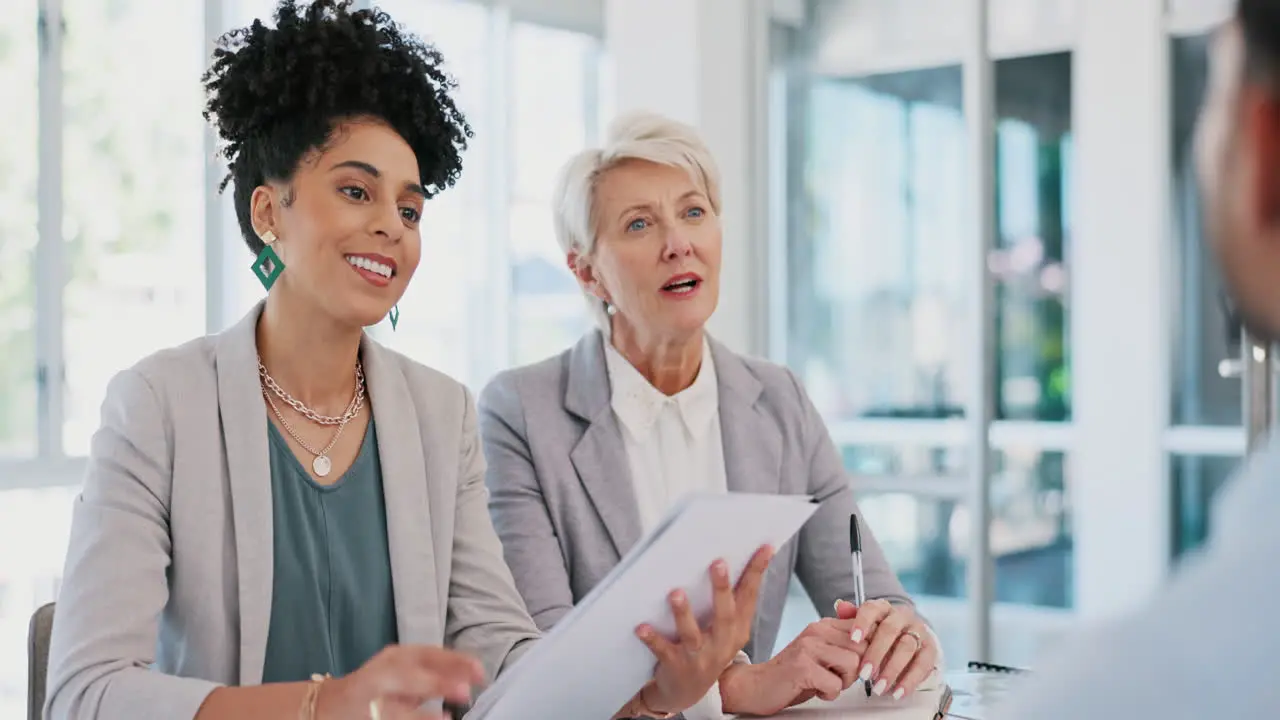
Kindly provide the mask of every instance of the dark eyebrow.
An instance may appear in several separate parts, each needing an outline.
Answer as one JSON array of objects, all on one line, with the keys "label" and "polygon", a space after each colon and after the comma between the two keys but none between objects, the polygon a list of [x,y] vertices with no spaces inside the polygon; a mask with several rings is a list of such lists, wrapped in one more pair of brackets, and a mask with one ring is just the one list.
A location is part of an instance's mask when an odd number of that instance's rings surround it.
[{"label": "dark eyebrow", "polygon": [[[366,162],[355,160],[348,160],[336,164],[330,169],[333,170],[344,168],[353,168],[361,171],[375,178],[380,178],[382,174],[376,167]],[[405,190],[421,196],[427,198],[428,194],[424,187],[417,183],[409,182],[404,185]]]}]

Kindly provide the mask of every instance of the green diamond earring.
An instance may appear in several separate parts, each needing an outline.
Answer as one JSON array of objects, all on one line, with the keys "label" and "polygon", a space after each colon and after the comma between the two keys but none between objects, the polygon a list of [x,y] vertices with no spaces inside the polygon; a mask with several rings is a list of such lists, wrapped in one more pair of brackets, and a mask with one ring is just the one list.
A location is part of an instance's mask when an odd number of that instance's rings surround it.
[{"label": "green diamond earring", "polygon": [[253,272],[268,292],[286,267],[271,246],[278,240],[273,232],[269,230],[262,234],[261,238],[264,244],[262,251],[258,254],[252,267]]},{"label": "green diamond earring", "polygon": [[390,320],[393,330],[395,330],[398,322],[399,315],[398,304],[395,304],[388,314],[388,319]]}]

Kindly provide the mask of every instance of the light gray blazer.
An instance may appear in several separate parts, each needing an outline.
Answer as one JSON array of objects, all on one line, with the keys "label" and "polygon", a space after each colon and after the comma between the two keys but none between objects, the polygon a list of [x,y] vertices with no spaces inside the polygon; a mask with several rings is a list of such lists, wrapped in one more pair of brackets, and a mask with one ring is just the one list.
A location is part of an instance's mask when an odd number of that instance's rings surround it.
[{"label": "light gray blazer", "polygon": [[[52,720],[191,719],[214,686],[261,683],[272,598],[273,572],[272,494],[269,479],[268,421],[258,381],[255,331],[260,306],[230,330],[146,358],[111,381],[103,404],[101,426],[93,438],[87,476],[74,510],[70,542],[52,637],[46,711]],[[481,660],[490,678],[527,648],[538,634],[517,592],[487,512],[484,467],[470,394],[463,386],[364,337],[362,353],[383,475],[399,642],[443,645],[469,652]]]},{"label": "light gray blazer", "polygon": [[[490,511],[521,594],[540,629],[549,629],[595,586],[642,536],[623,439],[613,410],[602,334],[594,330],[561,355],[498,375],[479,395],[480,429],[487,459]],[[814,495],[823,504],[795,539],[779,549],[762,586],[752,639],[745,650],[754,662],[768,659],[775,643],[792,572],[797,574],[821,616],[832,616],[835,600],[853,596],[849,541],[849,516],[857,511],[848,476],[822,421],[797,379],[785,367],[735,354],[713,340],[710,344],[718,381],[721,428],[729,491],[736,492]],[[911,603],[867,524],[863,522],[864,572],[868,597]]]}]

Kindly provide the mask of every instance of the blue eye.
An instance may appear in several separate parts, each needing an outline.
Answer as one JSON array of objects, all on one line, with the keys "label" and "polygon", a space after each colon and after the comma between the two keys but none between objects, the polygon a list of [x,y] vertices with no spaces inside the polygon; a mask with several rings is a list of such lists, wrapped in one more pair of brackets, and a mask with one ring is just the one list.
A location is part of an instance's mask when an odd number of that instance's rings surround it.
[{"label": "blue eye", "polygon": [[355,200],[362,200],[367,199],[368,196],[364,189],[356,186],[348,186],[346,187],[340,188],[340,192]]},{"label": "blue eye", "polygon": [[643,219],[635,219],[628,224],[627,229],[630,232],[636,232],[642,230],[647,226],[647,222]]},{"label": "blue eye", "polygon": [[695,218],[700,218],[705,215],[705,211],[700,207],[692,207],[687,212],[687,216]]}]

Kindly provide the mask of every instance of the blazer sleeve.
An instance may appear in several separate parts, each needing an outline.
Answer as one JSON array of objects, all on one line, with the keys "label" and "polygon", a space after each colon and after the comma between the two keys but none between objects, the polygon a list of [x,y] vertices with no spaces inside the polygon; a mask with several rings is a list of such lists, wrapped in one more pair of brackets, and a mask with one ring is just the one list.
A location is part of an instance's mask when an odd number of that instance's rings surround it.
[{"label": "blazer sleeve", "polygon": [[484,483],[485,462],[477,429],[475,406],[470,392],[464,389],[464,413],[454,540],[445,635],[446,646],[475,655],[482,662],[489,678],[494,678],[532,646],[539,634],[517,590],[510,571],[503,560],[502,548],[487,511],[488,494]]},{"label": "blazer sleeve", "polygon": [[523,409],[513,378],[500,376],[482,391],[479,405],[481,433],[488,466],[486,482],[490,492],[489,510],[517,586],[537,626],[545,633],[573,608],[574,602],[567,566],[553,526],[530,451]]},{"label": "blazer sleeve", "polygon": [[74,505],[69,544],[51,637],[45,711],[49,720],[135,720],[139,718],[193,718],[216,683],[170,676],[148,669],[155,659],[160,615],[168,600],[167,574],[171,564],[168,506],[171,484],[171,429],[155,392],[141,372],[133,368],[114,377],[107,388],[100,428],[93,437],[84,485]]},{"label": "blazer sleeve", "polygon": [[821,502],[818,510],[799,534],[796,573],[820,614],[826,617],[833,616],[836,600],[851,598],[853,591],[853,578],[848,541],[850,514],[858,515],[863,543],[863,567],[867,599],[883,599],[894,604],[914,605],[890,566],[872,528],[856,504],[848,475],[819,413],[795,376],[788,371],[801,407],[801,436],[809,470],[809,492]]}]

